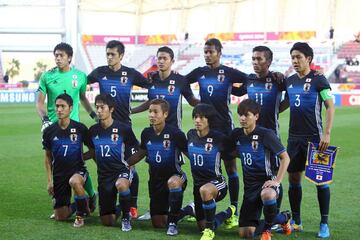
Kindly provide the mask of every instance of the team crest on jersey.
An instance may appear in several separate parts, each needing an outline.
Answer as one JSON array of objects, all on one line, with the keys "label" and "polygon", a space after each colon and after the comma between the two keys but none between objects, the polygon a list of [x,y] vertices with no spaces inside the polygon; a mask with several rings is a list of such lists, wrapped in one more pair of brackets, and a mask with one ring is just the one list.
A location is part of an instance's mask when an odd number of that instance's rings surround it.
[{"label": "team crest on jersey", "polygon": [[118,141],[119,137],[119,135],[117,134],[111,134],[111,139],[113,143],[114,141],[114,143]]},{"label": "team crest on jersey", "polygon": [[254,140],[258,140],[258,135],[253,135],[252,138]]},{"label": "team crest on jersey", "polygon": [[210,143],[206,143],[205,146],[205,151],[210,152],[212,150],[213,146],[214,145]]},{"label": "team crest on jersey", "polygon": [[163,146],[166,150],[167,149],[169,148],[171,143],[170,140],[164,140],[163,142]]},{"label": "team crest on jersey", "polygon": [[254,151],[257,151],[258,147],[258,141],[252,141],[251,144]]},{"label": "team crest on jersey", "polygon": [[170,95],[174,95],[173,94],[175,90],[175,86],[173,85],[169,85],[168,87],[168,91]]},{"label": "team crest on jersey", "polygon": [[219,69],[219,74],[224,74],[224,70],[223,69]]},{"label": "team crest on jersey", "polygon": [[164,134],[164,139],[169,139],[170,137],[170,135],[168,134]]},{"label": "team crest on jersey", "polygon": [[122,76],[127,76],[127,72],[123,71],[122,74]]},{"label": "team crest on jersey", "polygon": [[70,138],[71,142],[76,142],[78,138],[78,135],[76,134],[70,134]]},{"label": "team crest on jersey", "polygon": [[[305,83],[303,89],[306,93],[307,92],[310,90],[311,86],[311,84],[309,83]],[[311,80],[311,79],[310,78],[310,80]]]},{"label": "team crest on jersey", "polygon": [[[217,80],[222,83],[222,81],[223,83],[225,79],[225,75],[224,74],[220,74],[217,76]],[[220,71],[219,70],[219,72],[220,72]]]},{"label": "team crest on jersey", "polygon": [[123,75],[120,79],[120,83],[123,85],[125,85],[127,83],[128,79],[128,77],[124,76]]},{"label": "team crest on jersey", "polygon": [[269,83],[265,83],[265,89],[267,90],[271,90],[272,88],[272,83],[271,82]]},{"label": "team crest on jersey", "polygon": [[70,131],[72,133],[76,133],[76,128],[71,128]]},{"label": "team crest on jersey", "polygon": [[118,133],[118,129],[117,128],[113,128],[112,131],[114,133]]},{"label": "team crest on jersey", "polygon": [[209,143],[213,142],[213,138],[207,138],[207,142]]},{"label": "team crest on jersey", "polygon": [[171,84],[175,84],[175,80],[170,80],[169,83]]}]

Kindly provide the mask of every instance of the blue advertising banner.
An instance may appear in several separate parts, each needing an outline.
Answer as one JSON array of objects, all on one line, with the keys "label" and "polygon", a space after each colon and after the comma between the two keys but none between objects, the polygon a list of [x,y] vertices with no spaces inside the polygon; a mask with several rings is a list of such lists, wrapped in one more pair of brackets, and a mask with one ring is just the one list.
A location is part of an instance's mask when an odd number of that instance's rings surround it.
[{"label": "blue advertising banner", "polygon": [[333,170],[335,166],[335,160],[338,148],[334,146],[330,146],[323,152],[318,151],[318,143],[309,142],[308,146],[308,150],[305,169],[305,177],[311,182],[317,185],[321,185],[331,183],[333,179]]}]

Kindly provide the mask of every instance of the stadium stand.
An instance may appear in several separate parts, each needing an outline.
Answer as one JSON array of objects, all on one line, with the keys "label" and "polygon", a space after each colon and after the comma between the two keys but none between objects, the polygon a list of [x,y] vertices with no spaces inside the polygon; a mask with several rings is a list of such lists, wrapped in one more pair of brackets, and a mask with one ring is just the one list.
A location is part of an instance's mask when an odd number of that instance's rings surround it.
[{"label": "stadium stand", "polygon": [[360,67],[358,63],[359,63],[360,57],[360,43],[358,42],[352,41],[348,41],[343,44],[343,45],[338,48],[337,55],[338,59],[343,59],[344,61],[344,66],[341,67],[341,74],[346,76],[340,78],[346,78],[346,82],[353,83],[360,83]]},{"label": "stadium stand", "polygon": [[4,76],[2,62],[2,55],[1,57],[2,53],[0,49],[0,82],[4,82]]}]

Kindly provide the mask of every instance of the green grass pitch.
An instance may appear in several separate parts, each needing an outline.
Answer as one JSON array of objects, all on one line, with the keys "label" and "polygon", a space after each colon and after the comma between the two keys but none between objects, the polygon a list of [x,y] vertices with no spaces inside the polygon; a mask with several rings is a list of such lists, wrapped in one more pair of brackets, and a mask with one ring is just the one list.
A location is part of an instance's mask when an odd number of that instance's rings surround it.
[{"label": "green grass pitch", "polygon": [[[163,229],[153,229],[149,221],[133,221],[133,231],[124,234],[118,227],[105,227],[101,225],[98,216],[98,209],[90,218],[86,219],[86,226],[80,229],[72,228],[73,218],[66,222],[57,222],[49,219],[52,209],[51,200],[47,193],[43,151],[41,147],[40,121],[36,113],[35,105],[26,104],[22,105],[0,105],[1,118],[0,123],[0,239],[135,239],[170,239]],[[331,233],[331,239],[353,239],[360,230],[360,173],[360,166],[359,161],[360,151],[359,142],[357,137],[360,132],[360,108],[356,107],[348,108],[337,108],[332,135],[331,143],[341,148],[338,155],[334,176],[334,181],[331,185],[331,207],[329,220]],[[305,232],[285,237],[275,233],[273,239],[315,239],[319,223],[319,213],[315,186],[304,179],[303,186],[302,216]],[[139,214],[148,209],[148,202],[147,182],[148,176],[146,163],[142,162],[137,167],[140,177]],[[200,235],[194,223],[183,222],[179,223],[180,234],[174,239],[199,239]],[[138,138],[141,131],[147,124],[147,113],[133,115],[134,131]],[[225,230],[220,227],[216,232],[216,239],[238,239],[237,229]],[[288,125],[288,111],[280,115],[281,133],[282,141],[286,144]],[[185,132],[192,127],[190,106],[184,106],[183,128]],[[192,201],[192,182],[188,163],[183,167],[189,175],[189,185],[185,192],[184,203]],[[288,180],[284,179],[284,196],[282,209],[289,209],[287,193]],[[87,166],[96,185],[96,167],[94,161],[88,161]],[[93,123],[82,109],[81,118],[88,127]],[[228,195],[217,207],[218,211],[226,208],[229,203]],[[242,198],[242,181],[240,181],[240,202]],[[242,175],[238,162],[240,180]],[[235,115],[235,122],[238,127],[238,119]]]}]

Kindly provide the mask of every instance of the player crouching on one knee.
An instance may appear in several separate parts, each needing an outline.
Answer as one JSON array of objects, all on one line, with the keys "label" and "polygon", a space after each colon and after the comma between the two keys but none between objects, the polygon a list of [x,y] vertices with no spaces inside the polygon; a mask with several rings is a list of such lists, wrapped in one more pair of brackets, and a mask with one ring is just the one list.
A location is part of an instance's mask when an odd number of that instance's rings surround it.
[{"label": "player crouching on one knee", "polygon": [[[92,126],[89,131],[90,144],[86,159],[91,157],[95,158],[97,164],[100,217],[102,224],[106,226],[113,226],[116,222],[117,218],[122,214],[121,230],[126,232],[132,229],[130,222],[130,214],[129,216],[131,196],[129,188],[132,180],[132,174],[127,163],[124,158],[124,152],[129,149],[138,147],[138,142],[131,128],[124,124],[112,118],[115,104],[112,98],[109,94],[101,94],[95,97],[95,103],[96,113],[100,122]],[[120,207],[116,205],[117,201],[117,194],[119,198]]]},{"label": "player crouching on one knee", "polygon": [[[242,128],[237,128],[232,131],[227,149],[235,156],[240,157],[243,171],[244,189],[244,194],[239,219],[239,236],[248,238],[255,235],[256,226],[258,227],[262,209],[265,217],[265,225],[260,239],[266,240],[271,239],[271,226],[274,224],[281,224],[284,233],[288,235],[291,231],[289,221],[291,216],[288,212],[284,212],[277,214],[277,199],[279,192],[279,187],[284,176],[290,161],[288,154],[273,130],[257,126],[256,122],[259,117],[260,105],[252,100],[248,99],[241,102],[238,107],[238,112]],[[277,175],[273,174],[276,155],[280,158],[280,166]]]},{"label": "player crouching on one knee", "polygon": [[187,152],[187,141],[184,133],[176,127],[166,123],[166,119],[171,111],[169,103],[163,99],[153,99],[150,102],[148,118],[151,126],[144,129],[141,134],[141,144],[139,150],[128,159],[129,165],[134,165],[146,156],[147,162],[149,165],[149,178],[150,211],[152,224],[155,228],[162,228],[167,226],[167,235],[178,235],[177,224],[180,215],[180,211],[183,199],[183,192],[186,186],[186,174],[180,169],[183,162],[180,152]]},{"label": "player crouching on one knee", "polygon": [[[58,118],[58,121],[46,128],[43,134],[43,146],[45,150],[45,162],[48,178],[48,193],[53,196],[55,215],[55,220],[62,221],[68,219],[76,209],[76,218],[74,223],[74,227],[80,227],[84,225],[84,216],[89,215],[88,201],[85,193],[84,186],[88,173],[83,160],[83,143],[89,145],[86,139],[88,130],[86,126],[81,123],[71,120],[70,116],[73,106],[73,100],[68,94],[64,93],[59,95],[55,101],[56,114]],[[75,204],[70,204],[71,195],[72,189],[75,194]]]}]

